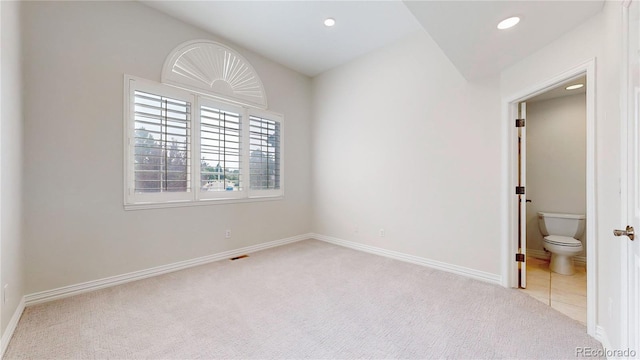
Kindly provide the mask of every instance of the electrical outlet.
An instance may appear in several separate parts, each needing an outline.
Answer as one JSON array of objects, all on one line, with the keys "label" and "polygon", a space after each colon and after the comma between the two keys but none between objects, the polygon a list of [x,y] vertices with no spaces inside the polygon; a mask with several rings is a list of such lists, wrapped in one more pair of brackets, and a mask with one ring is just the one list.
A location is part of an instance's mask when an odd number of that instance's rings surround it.
[{"label": "electrical outlet", "polygon": [[381,237],[385,237],[385,229],[380,229],[379,232],[379,236]]},{"label": "electrical outlet", "polygon": [[225,238],[229,239],[230,237],[231,239],[231,230],[229,229],[228,228],[225,232]]},{"label": "electrical outlet", "polygon": [[7,292],[9,284],[5,284],[3,288],[3,294],[2,303],[5,304],[6,304],[7,298]]}]

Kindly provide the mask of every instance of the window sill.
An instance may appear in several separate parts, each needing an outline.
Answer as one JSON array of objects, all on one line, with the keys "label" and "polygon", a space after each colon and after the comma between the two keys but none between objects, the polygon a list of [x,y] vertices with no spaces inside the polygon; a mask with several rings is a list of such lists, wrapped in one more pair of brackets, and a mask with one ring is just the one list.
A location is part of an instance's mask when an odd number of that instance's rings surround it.
[{"label": "window sill", "polygon": [[124,211],[135,210],[156,209],[169,208],[202,206],[220,205],[227,204],[247,203],[282,200],[285,198],[282,194],[277,196],[270,196],[256,197],[237,199],[210,199],[195,201],[177,201],[157,203],[144,203],[124,204]]}]

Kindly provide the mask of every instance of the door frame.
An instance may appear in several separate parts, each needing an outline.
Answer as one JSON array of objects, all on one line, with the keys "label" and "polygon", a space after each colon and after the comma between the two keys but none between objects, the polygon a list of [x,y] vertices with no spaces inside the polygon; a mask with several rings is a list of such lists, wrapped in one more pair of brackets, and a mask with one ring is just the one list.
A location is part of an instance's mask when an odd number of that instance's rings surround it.
[{"label": "door frame", "polygon": [[517,185],[517,130],[513,120],[517,118],[517,104],[549,90],[564,82],[586,75],[587,81],[586,90],[586,207],[587,269],[587,334],[596,337],[597,281],[597,259],[596,254],[597,244],[596,213],[597,209],[596,198],[596,129],[595,125],[596,111],[595,107],[596,101],[595,95],[596,83],[596,58],[591,58],[557,75],[519,92],[503,97],[502,106],[503,150],[502,156],[503,166],[503,184],[502,211],[503,215],[502,242],[502,285],[506,287],[518,287],[518,280],[517,276],[518,268],[514,255],[518,250],[517,246],[518,222],[518,196],[514,193]]}]

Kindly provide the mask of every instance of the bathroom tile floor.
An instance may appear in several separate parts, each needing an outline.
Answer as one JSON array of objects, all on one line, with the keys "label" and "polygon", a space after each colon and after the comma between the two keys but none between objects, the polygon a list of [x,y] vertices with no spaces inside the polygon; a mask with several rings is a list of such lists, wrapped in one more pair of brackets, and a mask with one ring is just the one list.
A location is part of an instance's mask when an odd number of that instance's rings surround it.
[{"label": "bathroom tile floor", "polygon": [[576,273],[570,276],[554,273],[549,270],[549,260],[531,257],[527,257],[527,288],[521,290],[536,299],[548,305],[566,315],[586,325],[586,293],[587,285],[586,268],[584,264],[575,263]]}]

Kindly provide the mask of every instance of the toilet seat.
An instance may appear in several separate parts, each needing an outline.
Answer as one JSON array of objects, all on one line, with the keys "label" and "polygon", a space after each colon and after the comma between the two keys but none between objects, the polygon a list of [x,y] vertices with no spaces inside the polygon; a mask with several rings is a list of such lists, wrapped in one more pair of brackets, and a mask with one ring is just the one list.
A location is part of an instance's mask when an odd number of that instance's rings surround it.
[{"label": "toilet seat", "polygon": [[565,236],[553,235],[549,235],[545,237],[544,236],[544,241],[550,244],[557,245],[557,246],[574,247],[578,247],[582,246],[582,243],[578,240],[574,238]]}]

